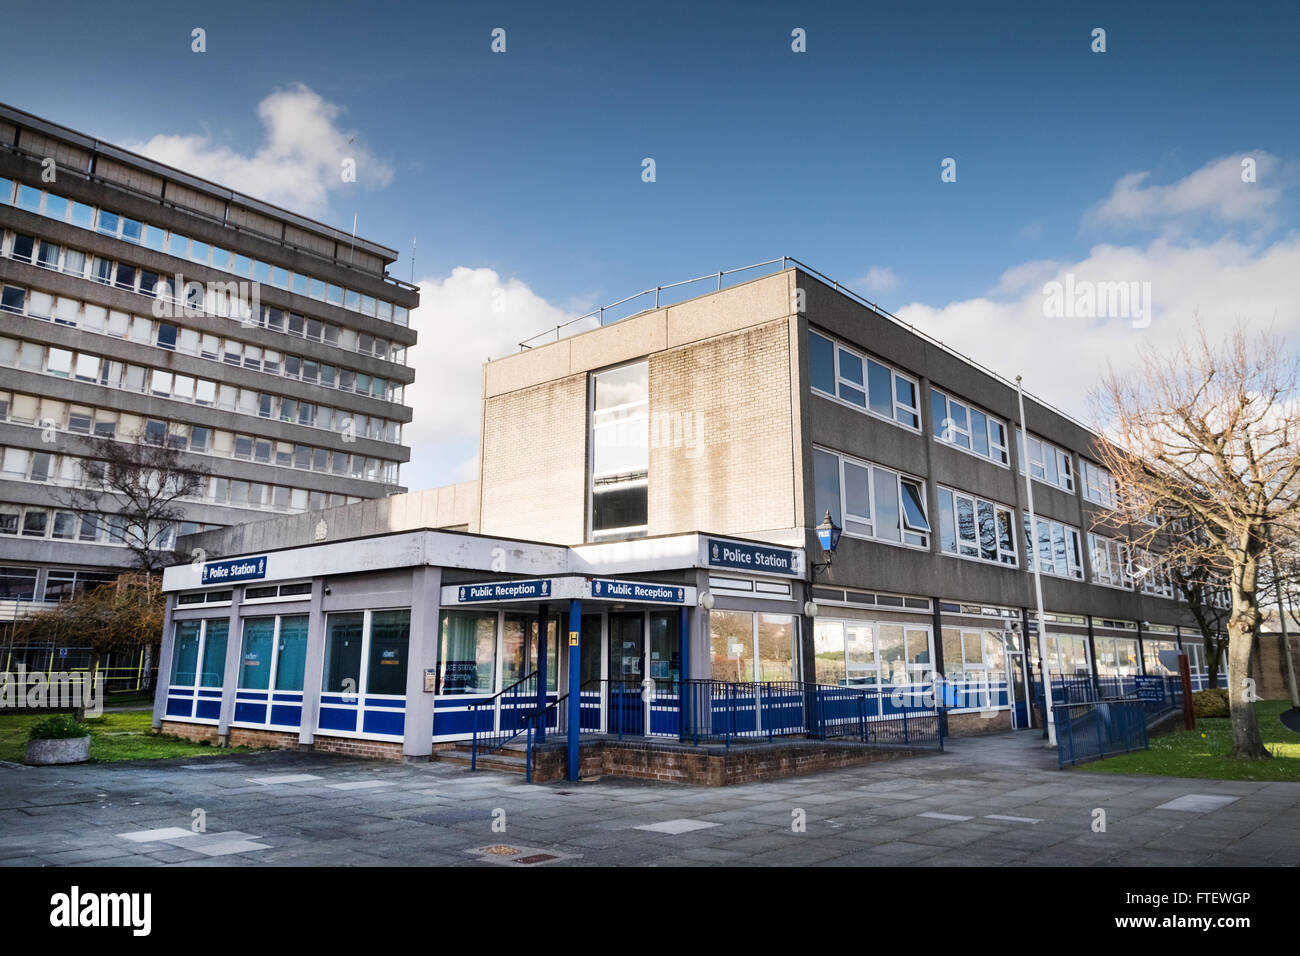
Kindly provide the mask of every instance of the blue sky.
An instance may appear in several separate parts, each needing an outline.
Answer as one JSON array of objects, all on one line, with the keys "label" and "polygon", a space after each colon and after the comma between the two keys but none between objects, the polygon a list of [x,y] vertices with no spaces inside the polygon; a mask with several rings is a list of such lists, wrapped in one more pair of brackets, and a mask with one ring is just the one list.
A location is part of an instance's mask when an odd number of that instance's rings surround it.
[{"label": "blue sky", "polygon": [[[1285,4],[924,4],[900,11],[859,4],[305,4],[171,4],[106,16],[101,5],[61,6],[58,45],[51,45],[48,9],[26,4],[6,11],[8,46],[0,67],[0,100],[110,141],[132,147],[343,227],[402,251],[393,274],[409,280],[411,237],[419,237],[414,274],[427,291],[416,323],[428,348],[417,349],[415,460],[402,479],[416,488],[472,474],[480,361],[546,325],[642,288],[786,254],[797,256],[1006,374],[1024,371],[1030,389],[1073,412],[1087,414],[1083,392],[1108,359],[1122,361],[1135,344],[1184,330],[1193,314],[1213,323],[1241,317],[1300,332],[1292,281],[1296,273],[1300,90],[1294,58],[1300,11]],[[1042,281],[1064,273],[1153,283],[1154,323],[1056,321],[1042,316]],[[358,184],[335,181],[339,151],[360,156]],[[1258,181],[1244,185],[1236,172],[1243,156],[1257,160]],[[495,288],[509,291],[506,315],[489,311]],[[791,29],[807,30],[807,53],[791,52]],[[940,182],[941,160],[956,159],[957,182]],[[507,52],[492,54],[490,31],[505,28]],[[191,52],[192,28],[206,29],[207,52]],[[1106,29],[1106,53],[1091,52],[1093,28]],[[1072,357],[1068,371],[1050,368],[1063,344]],[[643,158],[655,159],[656,182],[641,181]]]}]

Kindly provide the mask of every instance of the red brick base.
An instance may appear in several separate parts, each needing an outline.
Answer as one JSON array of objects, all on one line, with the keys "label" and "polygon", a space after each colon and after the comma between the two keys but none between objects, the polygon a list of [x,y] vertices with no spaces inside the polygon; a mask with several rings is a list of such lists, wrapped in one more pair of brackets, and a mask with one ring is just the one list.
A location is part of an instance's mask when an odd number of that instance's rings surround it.
[{"label": "red brick base", "polygon": [[[629,741],[597,741],[582,744],[580,755],[580,776],[610,775],[705,786],[722,786],[813,773],[830,769],[935,752],[926,750],[871,750],[849,745],[814,741],[780,744],[742,745],[727,750],[668,746]],[[538,782],[563,779],[567,774],[567,751],[562,747],[548,747],[535,753],[533,779]]]},{"label": "red brick base", "polygon": [[163,721],[160,728],[161,733],[185,739],[196,743],[209,742],[216,746],[218,736],[216,725],[210,725],[171,721]]},{"label": "red brick base", "polygon": [[325,752],[369,759],[382,759],[398,761],[403,760],[403,744],[395,742],[323,736],[316,734],[312,748],[313,752]]},{"label": "red brick base", "polygon": [[299,742],[299,735],[295,732],[288,732],[246,728],[233,726],[229,728],[228,737],[229,746],[235,747],[242,746],[255,748],[297,749]]}]

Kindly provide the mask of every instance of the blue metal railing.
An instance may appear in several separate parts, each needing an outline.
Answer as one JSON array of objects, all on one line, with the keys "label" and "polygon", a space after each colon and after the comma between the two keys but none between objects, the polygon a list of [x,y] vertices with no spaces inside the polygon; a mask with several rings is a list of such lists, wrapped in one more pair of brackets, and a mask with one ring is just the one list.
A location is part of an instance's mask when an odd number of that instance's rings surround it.
[{"label": "blue metal railing", "polygon": [[[533,671],[487,700],[469,705],[473,730],[471,752],[471,768],[476,769],[478,753],[490,753],[500,750],[526,730],[525,717],[536,712],[537,684],[537,671]],[[484,717],[488,726],[483,729]]]},{"label": "blue metal railing", "polygon": [[1135,699],[1116,699],[1054,705],[1053,714],[1057,729],[1058,761],[1061,768],[1087,761],[1148,748],[1147,713],[1142,701]]}]

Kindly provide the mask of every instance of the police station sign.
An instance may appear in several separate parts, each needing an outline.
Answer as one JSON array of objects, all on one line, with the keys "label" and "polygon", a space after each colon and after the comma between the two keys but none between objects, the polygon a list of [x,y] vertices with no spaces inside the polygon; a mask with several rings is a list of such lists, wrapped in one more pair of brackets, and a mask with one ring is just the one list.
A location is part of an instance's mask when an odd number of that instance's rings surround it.
[{"label": "police station sign", "polygon": [[798,574],[797,554],[794,550],[769,546],[740,543],[710,538],[706,540],[706,559],[709,566],[730,568],[750,571],[789,575]]},{"label": "police station sign", "polygon": [[267,560],[266,556],[252,557],[205,563],[202,568],[201,577],[202,584],[226,584],[265,578]]}]

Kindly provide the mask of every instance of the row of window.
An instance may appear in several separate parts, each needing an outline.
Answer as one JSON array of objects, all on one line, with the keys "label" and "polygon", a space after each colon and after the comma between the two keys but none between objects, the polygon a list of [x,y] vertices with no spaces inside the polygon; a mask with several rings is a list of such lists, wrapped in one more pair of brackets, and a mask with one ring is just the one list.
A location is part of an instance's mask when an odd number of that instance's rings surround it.
[{"label": "row of window", "polygon": [[[116,580],[117,572],[70,568],[51,568],[47,570],[43,593],[38,594],[38,568],[18,566],[0,566],[0,600],[13,601],[61,601],[81,592]],[[2,530],[5,526],[5,511],[0,511],[0,533],[14,533]]]},{"label": "row of window", "polygon": [[[827,336],[809,331],[810,372],[813,390],[919,432],[918,380]],[[1009,466],[1008,425],[1004,420],[934,386],[930,393],[933,434],[936,440],[1000,464]],[[1033,479],[1073,493],[1075,484],[1072,454],[1031,434],[1027,437],[1017,428],[1017,441],[1021,474],[1027,469]],[[1105,469],[1079,458],[1086,475],[1085,496],[1096,503],[1114,507],[1113,481]]]},{"label": "row of window", "polygon": [[0,254],[50,270],[89,280],[147,297],[167,300],[188,311],[233,319],[248,327],[261,327],[400,364],[405,362],[405,347],[384,338],[267,305],[260,305],[254,315],[251,302],[240,298],[237,285],[233,289],[191,282],[183,289],[172,288],[173,279],[131,264],[98,256],[21,233],[7,232],[0,241]]},{"label": "row of window", "polygon": [[930,634],[928,628],[887,622],[835,621],[817,617],[814,627],[814,643],[815,679],[818,684],[846,686],[867,686],[896,685],[925,682],[933,668],[930,650]]},{"label": "row of window", "polygon": [[[253,508],[297,512],[359,502],[360,497],[223,477],[212,476],[207,479],[199,494],[186,499],[243,508]],[[73,486],[83,481],[83,469],[95,467],[95,463],[72,455],[60,455],[23,448],[0,447],[0,478]]]},{"label": "row of window", "polygon": [[[924,482],[920,479],[824,449],[814,447],[815,512],[820,516],[827,512],[846,535],[928,548],[930,526],[926,514]],[[941,552],[1013,567],[1018,565],[1014,528],[1014,508],[941,486],[937,490]],[[1028,568],[1032,569],[1036,554],[1041,573],[1082,580],[1084,576],[1081,530],[1051,518],[1037,516],[1035,529],[1027,512],[1022,516]],[[1130,589],[1135,585],[1126,544],[1089,533],[1094,582]],[[1142,554],[1150,569],[1143,573],[1143,590],[1154,595],[1174,598],[1169,570],[1151,554]]]},{"label": "row of window", "polygon": [[404,389],[401,385],[380,377],[257,346],[141,316],[135,316],[77,300],[5,284],[0,290],[0,309],[19,314],[171,351],[177,351],[208,360],[391,402],[401,402]]},{"label": "row of window", "polygon": [[368,438],[396,434],[396,424],[371,417],[359,416],[349,411],[269,393],[239,388],[214,381],[104,358],[91,353],[76,352],[35,342],[0,337],[0,365],[52,376],[204,406],[316,428],[361,434],[358,422],[364,418]]},{"label": "row of window", "polygon": [[123,514],[102,514],[5,503],[0,503],[0,535],[6,535],[115,545],[142,544],[146,536],[151,547],[158,550],[172,550],[177,533],[191,533],[207,527],[187,521],[184,528],[170,522],[159,522],[146,529],[141,526],[132,527]]},{"label": "row of window", "polygon": [[397,483],[399,463],[340,451],[240,434],[185,422],[140,416],[114,410],[74,404],[61,400],[0,391],[0,421],[55,428],[75,434],[164,445],[177,450],[345,476],[393,484]]},{"label": "row of window", "polygon": [[30,212],[129,242],[188,261],[210,266],[233,275],[269,285],[402,326],[409,324],[408,309],[399,305],[265,262],[97,207],[87,205],[50,192],[0,178],[0,204],[11,204]]}]

